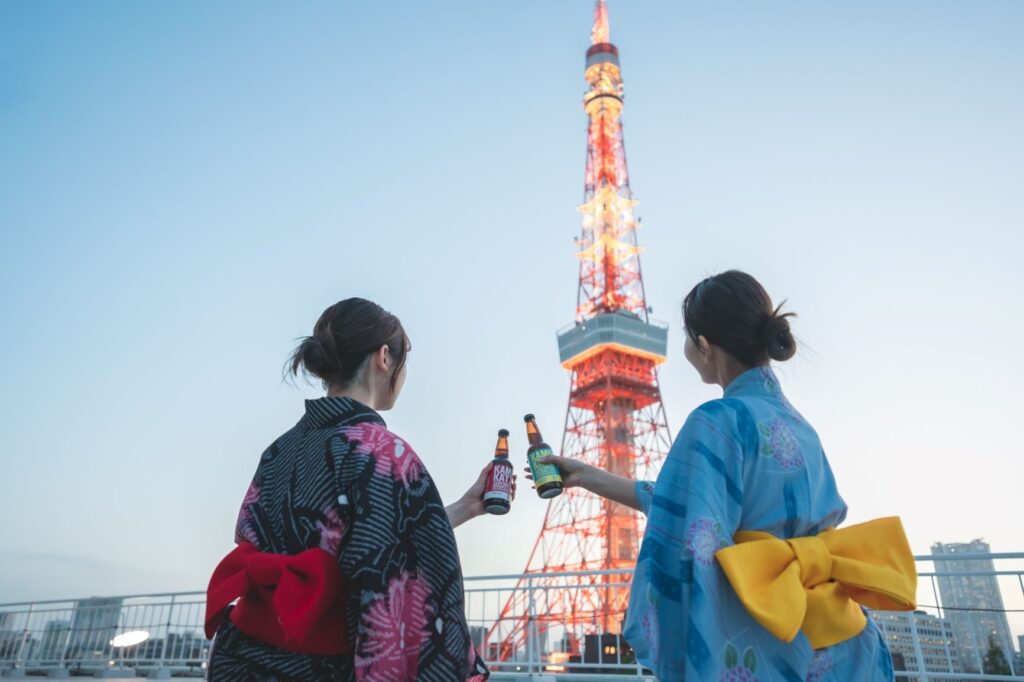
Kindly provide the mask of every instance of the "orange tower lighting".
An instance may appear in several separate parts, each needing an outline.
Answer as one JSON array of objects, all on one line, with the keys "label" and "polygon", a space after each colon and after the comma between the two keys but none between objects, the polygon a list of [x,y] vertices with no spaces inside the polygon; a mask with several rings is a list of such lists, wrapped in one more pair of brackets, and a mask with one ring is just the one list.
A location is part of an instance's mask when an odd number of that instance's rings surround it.
[{"label": "orange tower lighting", "polygon": [[[584,109],[588,117],[587,154],[581,236],[578,240],[579,280],[575,322],[557,334],[561,364],[572,376],[561,454],[631,478],[653,478],[671,443],[658,381],[657,366],[666,360],[667,326],[651,323],[641,274],[635,206],[629,184],[621,120],[623,92],[618,49],[611,43],[606,0],[597,0],[590,47],[586,52]],[[620,632],[628,598],[628,576],[603,574],[551,577],[551,573],[604,571],[634,567],[645,520],[639,512],[573,487],[549,502],[543,528],[528,561],[527,574],[503,608],[489,635],[491,658],[508,661],[519,656],[526,647],[549,649],[540,642],[558,637],[550,663],[560,663],[579,653],[585,636]],[[604,653],[618,653],[619,645],[596,639]]]}]

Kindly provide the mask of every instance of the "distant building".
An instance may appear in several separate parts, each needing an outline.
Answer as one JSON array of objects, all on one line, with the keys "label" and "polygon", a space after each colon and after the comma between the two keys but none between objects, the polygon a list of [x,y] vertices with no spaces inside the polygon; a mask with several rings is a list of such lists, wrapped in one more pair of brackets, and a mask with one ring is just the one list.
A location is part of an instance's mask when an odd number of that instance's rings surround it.
[{"label": "distant building", "polygon": [[171,633],[166,636],[166,648],[163,653],[164,659],[169,664],[199,660],[204,660],[208,658],[210,642],[203,635],[192,632]]},{"label": "distant building", "polygon": [[469,628],[471,640],[478,651],[483,653],[485,649],[485,643],[488,631],[488,627],[478,626],[472,626]]},{"label": "distant building", "polygon": [[[952,673],[961,671],[951,625],[948,621],[921,611],[911,613],[880,611],[871,614],[887,642],[893,657],[894,668],[911,672]],[[914,676],[900,679],[918,680]],[[918,644],[915,646],[915,631]]]},{"label": "distant building", "polygon": [[30,644],[29,635],[24,630],[24,626],[16,628],[18,612],[0,612],[0,661],[15,661],[27,654],[26,647]]},{"label": "distant building", "polygon": [[0,661],[13,661],[24,660],[25,657],[31,654],[31,648],[32,642],[30,637],[30,633],[20,630],[8,630],[0,630]]},{"label": "distant building", "polygon": [[[1007,661],[1012,666],[1016,663],[1009,626],[991,559],[937,560],[934,564],[938,579],[939,589],[946,618],[952,626],[954,640],[958,650],[962,672],[979,673],[991,638],[1002,648]],[[976,539],[968,543],[935,543],[930,550],[933,556],[964,554],[990,554],[990,546],[981,539]]]},{"label": "distant building", "polygon": [[122,607],[122,600],[118,598],[90,598],[76,602],[70,625],[68,637],[67,658],[85,662],[95,661],[104,663],[110,659],[112,648],[109,643],[117,633]]},{"label": "distant building", "polygon": [[70,634],[70,622],[63,620],[51,620],[46,623],[38,653],[39,664],[46,665],[57,664],[63,660],[68,647]]}]

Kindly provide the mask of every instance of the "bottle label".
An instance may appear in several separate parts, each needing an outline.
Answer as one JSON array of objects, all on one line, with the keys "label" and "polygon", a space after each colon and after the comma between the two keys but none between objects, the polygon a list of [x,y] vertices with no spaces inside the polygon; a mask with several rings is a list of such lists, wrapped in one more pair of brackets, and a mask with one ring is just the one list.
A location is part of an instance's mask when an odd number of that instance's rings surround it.
[{"label": "bottle label", "polygon": [[538,487],[551,482],[560,482],[562,478],[556,465],[549,463],[542,463],[539,461],[554,454],[550,448],[541,448],[528,454],[528,460],[532,475],[534,479],[534,484]]},{"label": "bottle label", "polygon": [[497,499],[511,502],[514,468],[508,461],[500,462],[495,461],[492,465],[487,477],[485,485],[485,491],[483,497],[484,501]]}]

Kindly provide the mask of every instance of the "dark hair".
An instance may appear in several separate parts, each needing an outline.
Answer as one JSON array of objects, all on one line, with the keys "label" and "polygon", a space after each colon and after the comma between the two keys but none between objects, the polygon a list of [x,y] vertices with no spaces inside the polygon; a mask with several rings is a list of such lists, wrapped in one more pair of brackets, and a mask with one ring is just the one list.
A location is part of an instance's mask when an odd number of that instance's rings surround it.
[{"label": "dark hair", "polygon": [[743,364],[750,367],[762,364],[771,359],[784,362],[796,353],[796,342],[791,332],[788,318],[796,313],[781,313],[782,304],[775,308],[768,294],[761,284],[749,274],[736,270],[731,270],[707,278],[696,285],[685,298],[682,305],[683,318],[686,331],[695,344],[699,336],[704,336],[708,341],[722,348]]},{"label": "dark hair", "polygon": [[390,387],[394,390],[400,372],[406,361],[409,342],[400,320],[377,304],[361,298],[348,298],[328,307],[316,322],[312,335],[304,338],[292,353],[288,364],[294,376],[301,370],[322,380],[325,386],[343,386],[353,380],[368,356],[386,345],[395,361]]}]

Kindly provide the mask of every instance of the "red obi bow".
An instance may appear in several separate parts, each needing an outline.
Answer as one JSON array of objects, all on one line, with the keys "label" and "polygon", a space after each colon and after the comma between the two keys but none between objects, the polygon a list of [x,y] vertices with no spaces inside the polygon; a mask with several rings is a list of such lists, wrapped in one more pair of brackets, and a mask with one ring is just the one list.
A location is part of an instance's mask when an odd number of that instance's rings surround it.
[{"label": "red obi bow", "polygon": [[345,598],[347,594],[347,582],[339,570],[334,557],[320,548],[310,549],[296,555],[286,555],[262,552],[247,542],[239,545],[222,560],[215,570],[208,586],[205,626],[207,638],[212,638],[223,619],[228,607],[235,599],[240,599],[230,614],[230,620],[247,635],[274,646],[298,653],[317,655],[335,655],[348,653],[352,650],[347,635]]}]

